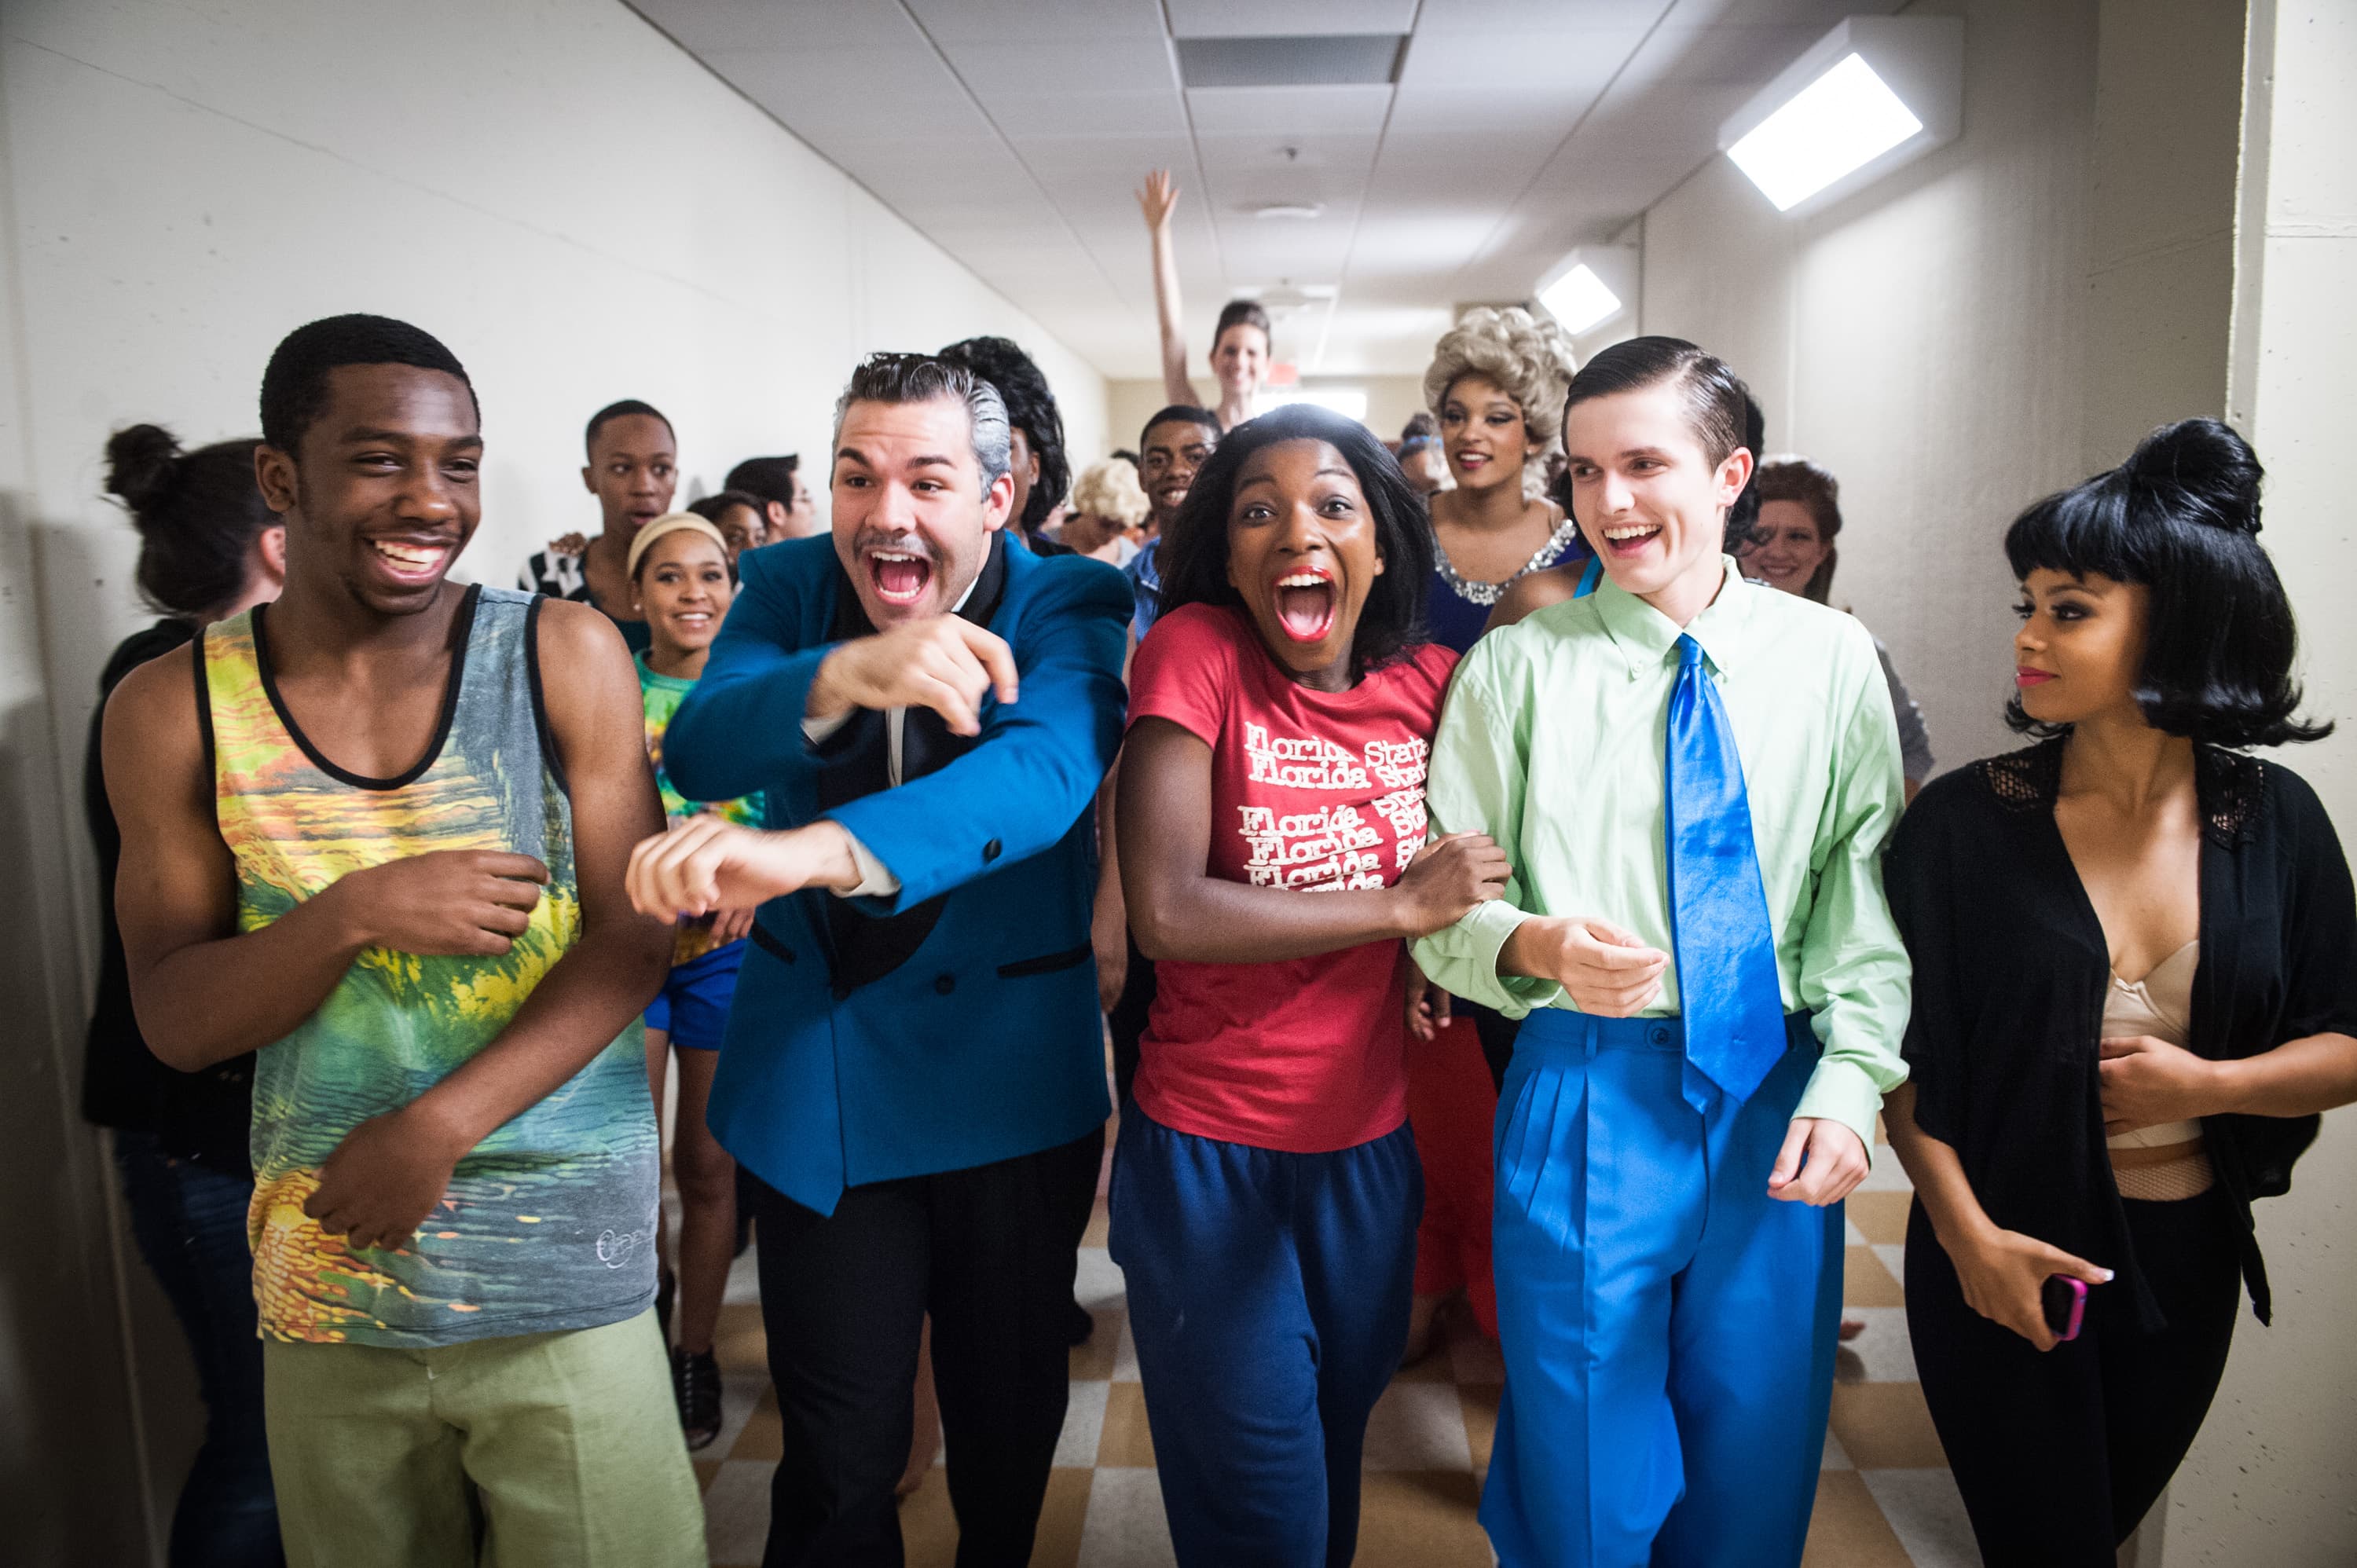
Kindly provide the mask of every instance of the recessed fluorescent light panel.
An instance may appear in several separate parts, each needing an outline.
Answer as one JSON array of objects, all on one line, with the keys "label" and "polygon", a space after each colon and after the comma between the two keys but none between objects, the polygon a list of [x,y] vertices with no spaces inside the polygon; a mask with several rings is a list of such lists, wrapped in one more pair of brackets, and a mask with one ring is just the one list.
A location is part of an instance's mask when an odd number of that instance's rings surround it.
[{"label": "recessed fluorescent light panel", "polygon": [[1953,138],[1960,128],[1962,21],[1953,17],[1853,17],[1842,22],[1721,127],[1720,146],[1779,210],[1789,213],[1839,199],[1910,159]]},{"label": "recessed fluorescent light panel", "polygon": [[1565,328],[1577,335],[1620,313],[1623,303],[1587,263],[1577,263],[1554,282],[1538,291],[1537,298]]}]

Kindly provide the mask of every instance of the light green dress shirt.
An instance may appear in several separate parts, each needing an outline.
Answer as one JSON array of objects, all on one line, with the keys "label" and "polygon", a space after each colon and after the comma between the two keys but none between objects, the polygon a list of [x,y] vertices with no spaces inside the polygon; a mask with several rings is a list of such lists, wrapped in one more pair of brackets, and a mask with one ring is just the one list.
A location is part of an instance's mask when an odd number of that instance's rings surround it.
[{"label": "light green dress shirt", "polygon": [[[1433,983],[1517,1018],[1540,1006],[1578,1010],[1555,983],[1498,974],[1498,956],[1511,931],[1533,915],[1599,917],[1631,930],[1647,945],[1673,954],[1665,860],[1663,757],[1680,628],[1607,578],[1590,596],[1553,605],[1482,638],[1458,665],[1439,726],[1426,789],[1433,832],[1485,832],[1505,848],[1512,869],[1502,896],[1414,945],[1415,957]],[[1873,639],[1851,616],[1744,580],[1729,557],[1720,594],[1684,630],[1700,644],[1731,722],[1742,764],[1786,1012],[1811,1009],[1823,1054],[1794,1114],[1841,1121],[1870,1147],[1881,1097],[1906,1077],[1899,1048],[1910,1009],[1910,967],[1883,895],[1879,854],[1903,805],[1900,741]],[[1647,1016],[1676,1016],[1679,994],[1674,961]]]}]

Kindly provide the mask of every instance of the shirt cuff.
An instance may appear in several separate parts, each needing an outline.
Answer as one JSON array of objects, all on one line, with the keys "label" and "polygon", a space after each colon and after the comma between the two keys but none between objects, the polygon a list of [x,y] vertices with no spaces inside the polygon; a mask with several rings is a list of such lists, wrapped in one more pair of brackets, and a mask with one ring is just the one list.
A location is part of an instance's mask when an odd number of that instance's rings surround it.
[{"label": "shirt cuff", "polygon": [[[867,848],[857,837],[844,829],[844,835],[860,875],[859,884],[847,890],[836,890],[836,896],[842,897],[890,897],[900,890],[900,882]],[[807,735],[811,722],[806,720],[804,728]]]},{"label": "shirt cuff", "polygon": [[1882,1094],[1869,1075],[1859,1065],[1847,1060],[1825,1059],[1815,1068],[1792,1115],[1794,1120],[1808,1118],[1836,1121],[1855,1132],[1871,1158],[1877,1118],[1882,1104]]},{"label": "shirt cuff", "polygon": [[822,746],[845,725],[857,712],[857,708],[852,708],[827,718],[814,719],[805,716],[802,722],[802,729],[807,744],[813,746]]},{"label": "shirt cuff", "polygon": [[1560,984],[1531,977],[1507,975],[1499,970],[1499,958],[1509,938],[1533,915],[1501,899],[1491,899],[1477,905],[1456,923],[1469,950],[1467,956],[1480,974],[1490,977],[1503,1004],[1494,1004],[1506,1017],[1520,1018],[1531,1011],[1552,1005],[1563,995]]}]

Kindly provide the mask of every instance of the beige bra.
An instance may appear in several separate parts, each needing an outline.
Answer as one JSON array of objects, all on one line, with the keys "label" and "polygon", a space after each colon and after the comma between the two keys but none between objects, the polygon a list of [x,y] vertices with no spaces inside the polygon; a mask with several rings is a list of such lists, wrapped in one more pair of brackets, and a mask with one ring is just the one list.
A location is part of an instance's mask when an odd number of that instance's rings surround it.
[{"label": "beige bra", "polygon": [[[2166,1200],[2194,1196],[2209,1187],[2214,1176],[2203,1147],[2201,1122],[2188,1120],[2145,1127],[2106,1139],[2121,1196],[2128,1198]],[[2107,987],[2102,1024],[2103,1038],[2150,1036],[2182,1048],[2188,1047],[2193,981],[2201,952],[2198,938],[2167,957],[2138,982],[2130,983],[2113,973]]]}]

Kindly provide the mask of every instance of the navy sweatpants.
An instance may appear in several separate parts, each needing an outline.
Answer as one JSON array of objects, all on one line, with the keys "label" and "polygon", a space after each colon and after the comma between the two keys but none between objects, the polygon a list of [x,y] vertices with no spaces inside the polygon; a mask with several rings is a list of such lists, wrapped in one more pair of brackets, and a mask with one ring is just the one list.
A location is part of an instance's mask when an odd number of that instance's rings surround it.
[{"label": "navy sweatpants", "polygon": [[1110,1252],[1126,1274],[1129,1310],[1168,1520],[1181,1568],[1322,1568],[1352,1561],[1358,1531],[1361,1448],[1368,1417],[1405,1350],[1423,1176],[1408,1126],[1351,1149],[1304,1155],[1182,1134],[1125,1106],[1112,1179]]}]

